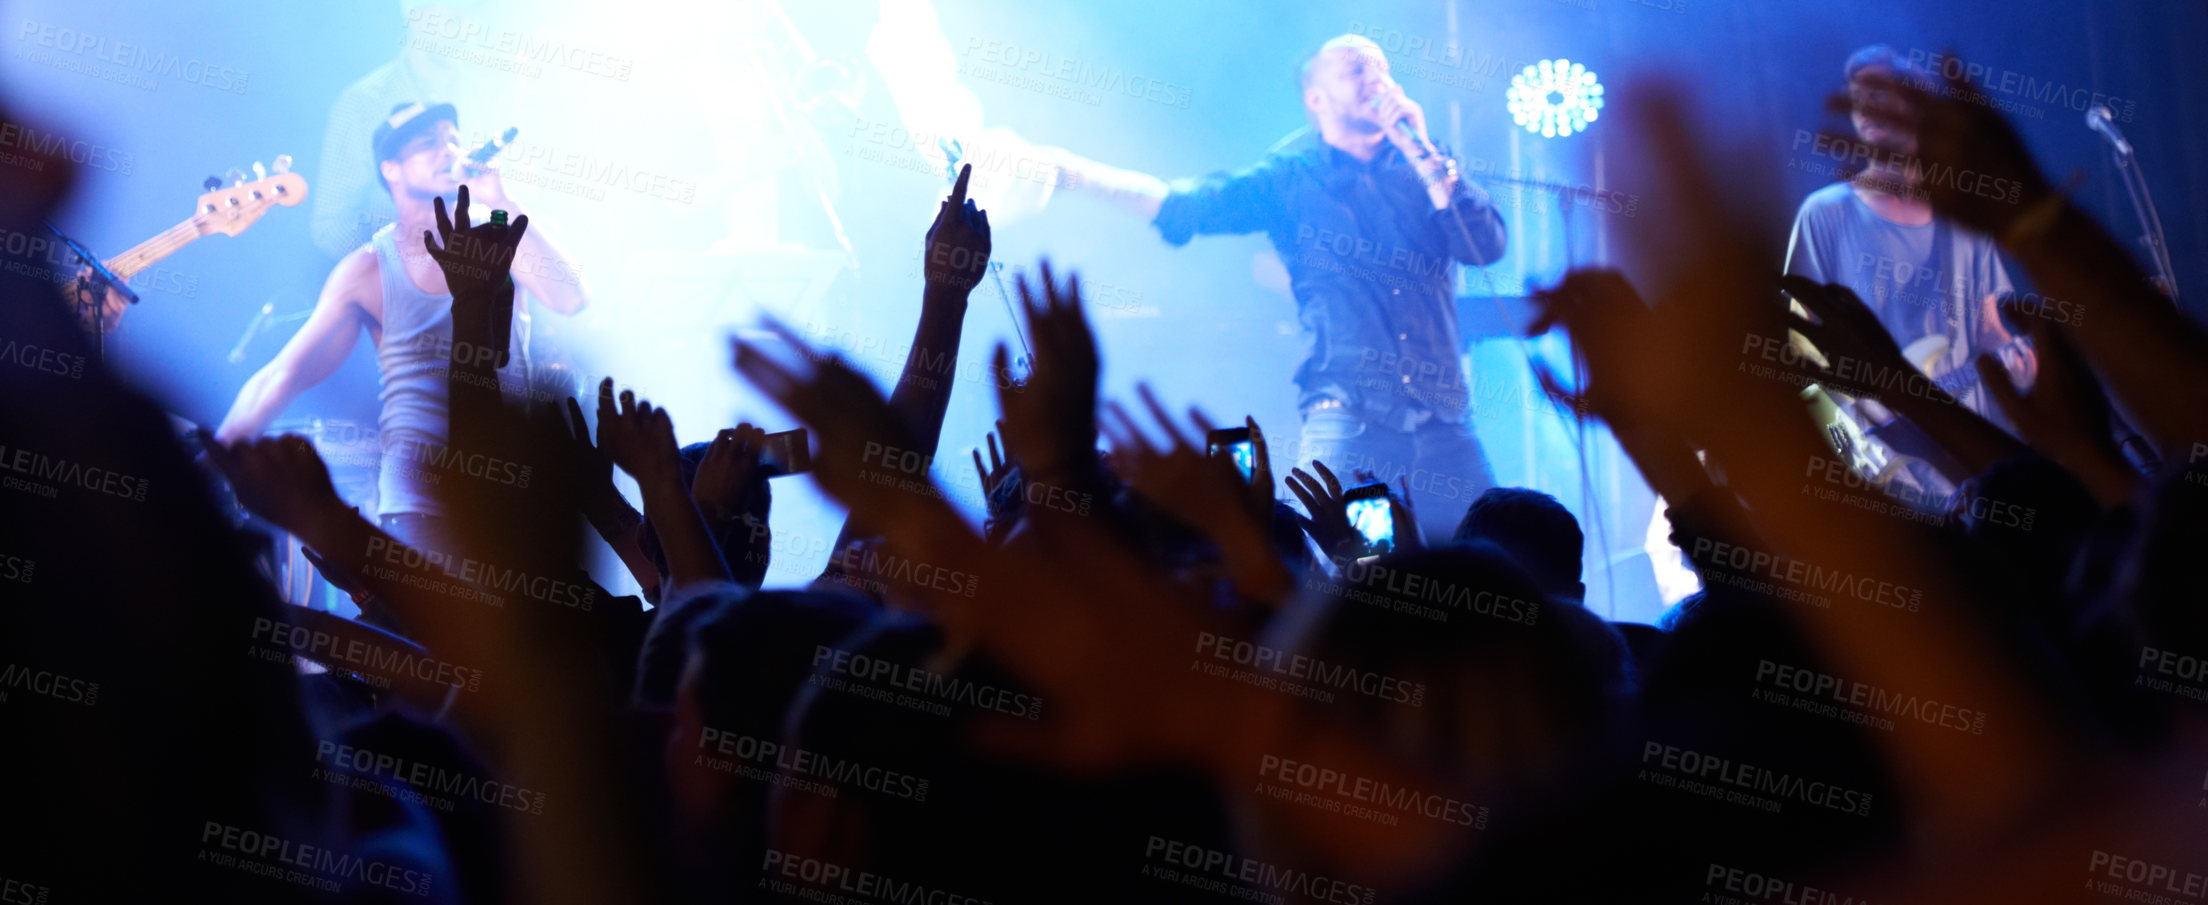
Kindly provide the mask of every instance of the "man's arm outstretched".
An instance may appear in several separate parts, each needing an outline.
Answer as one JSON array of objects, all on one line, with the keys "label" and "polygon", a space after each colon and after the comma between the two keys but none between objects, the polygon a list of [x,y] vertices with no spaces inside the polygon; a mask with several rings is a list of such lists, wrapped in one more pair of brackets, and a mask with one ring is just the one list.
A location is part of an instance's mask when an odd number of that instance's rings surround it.
[{"label": "man's arm outstretched", "polygon": [[364,247],[342,259],[327,281],[310,318],[271,361],[247,381],[216,433],[216,440],[226,445],[259,434],[300,392],[323,381],[346,360],[363,328],[374,320],[362,305],[364,286],[373,286],[379,271],[374,254]]}]

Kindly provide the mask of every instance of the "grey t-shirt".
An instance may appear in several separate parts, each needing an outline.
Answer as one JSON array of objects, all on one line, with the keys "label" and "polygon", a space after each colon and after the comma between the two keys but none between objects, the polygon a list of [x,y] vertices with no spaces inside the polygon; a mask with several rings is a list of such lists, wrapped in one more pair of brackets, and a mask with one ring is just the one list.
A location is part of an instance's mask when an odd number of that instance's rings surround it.
[{"label": "grey t-shirt", "polygon": [[[2013,286],[1991,239],[1952,226],[1899,224],[1878,215],[1845,183],[1835,183],[1813,193],[1802,204],[1794,223],[1784,271],[1823,283],[1837,283],[1853,289],[1903,348],[1929,336],[1945,337],[1949,348],[1934,370],[1969,374],[1971,357],[1984,350],[1973,348],[1984,295],[2012,292]],[[1956,394],[1981,414],[1989,411],[1983,392],[1973,387]],[[1945,235],[1945,255],[1937,246]]]}]

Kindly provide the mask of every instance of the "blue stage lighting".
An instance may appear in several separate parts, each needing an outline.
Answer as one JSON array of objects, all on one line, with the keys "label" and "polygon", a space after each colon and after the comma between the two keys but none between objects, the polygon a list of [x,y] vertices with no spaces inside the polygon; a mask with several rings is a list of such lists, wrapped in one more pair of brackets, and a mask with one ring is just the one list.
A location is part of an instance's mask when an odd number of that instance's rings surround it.
[{"label": "blue stage lighting", "polygon": [[1507,92],[1508,108],[1515,122],[1532,132],[1552,138],[1585,131],[1598,116],[1603,106],[1604,89],[1594,73],[1580,64],[1557,58],[1526,66],[1521,73],[1513,76]]}]

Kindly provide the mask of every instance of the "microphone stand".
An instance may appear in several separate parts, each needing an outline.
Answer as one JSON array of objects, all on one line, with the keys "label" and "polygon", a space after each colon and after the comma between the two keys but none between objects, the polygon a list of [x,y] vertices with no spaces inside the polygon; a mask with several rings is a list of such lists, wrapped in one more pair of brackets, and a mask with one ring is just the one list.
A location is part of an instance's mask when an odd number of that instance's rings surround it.
[{"label": "microphone stand", "polygon": [[[2167,255],[2166,238],[2143,175],[2137,166],[2135,148],[2125,142],[2114,142],[2112,153],[2136,215],[2139,219],[2148,249],[2173,305],[2177,303],[2178,289],[2174,279],[2174,270]],[[2134,467],[2143,473],[2149,473],[2160,467],[2161,460],[2144,438],[2120,413],[2110,409],[2109,418],[2121,452]]]},{"label": "microphone stand", "polygon": [[87,308],[91,309],[90,325],[95,359],[104,359],[104,310],[107,292],[112,290],[134,305],[140,301],[138,295],[128,287],[124,280],[111,271],[100,259],[49,221],[42,221],[43,225],[77,257],[79,263],[88,266],[89,272],[83,279],[74,281],[79,316],[83,317]]},{"label": "microphone stand", "polygon": [[2179,295],[2173,268],[2167,252],[2166,236],[2143,175],[2136,161],[2135,147],[2120,145],[2114,150],[2114,158],[2143,231],[2143,236],[2165,287],[2174,304]]}]

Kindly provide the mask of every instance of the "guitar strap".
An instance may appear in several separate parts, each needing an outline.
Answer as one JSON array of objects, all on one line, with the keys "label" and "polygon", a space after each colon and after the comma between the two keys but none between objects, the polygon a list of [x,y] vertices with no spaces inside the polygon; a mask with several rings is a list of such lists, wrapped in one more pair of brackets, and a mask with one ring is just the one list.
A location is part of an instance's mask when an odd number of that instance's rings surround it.
[{"label": "guitar strap", "polygon": [[[1974,282],[1966,275],[1957,271],[1959,256],[1955,254],[1953,229],[1947,218],[1935,216],[1933,220],[1933,263],[1945,290],[1947,311],[1942,311],[1943,329],[1953,331],[1942,373],[1961,373],[1971,367],[1970,360],[1978,351],[1970,346],[1977,333],[1975,299],[1971,298]],[[1957,399],[1964,405],[1982,414],[1983,394],[1974,394]]]},{"label": "guitar strap", "polygon": [[[1944,217],[1934,216],[1933,221],[1933,253],[1932,264],[1941,282],[1947,310],[1942,311],[1943,327],[1951,329],[1961,326],[1967,335],[1967,323],[1958,323],[1968,319],[1968,308],[1962,304],[1964,282],[1954,270],[1954,257],[1951,246],[1952,237],[1950,224]],[[1950,358],[1954,347],[1961,343],[1950,343]]]}]

